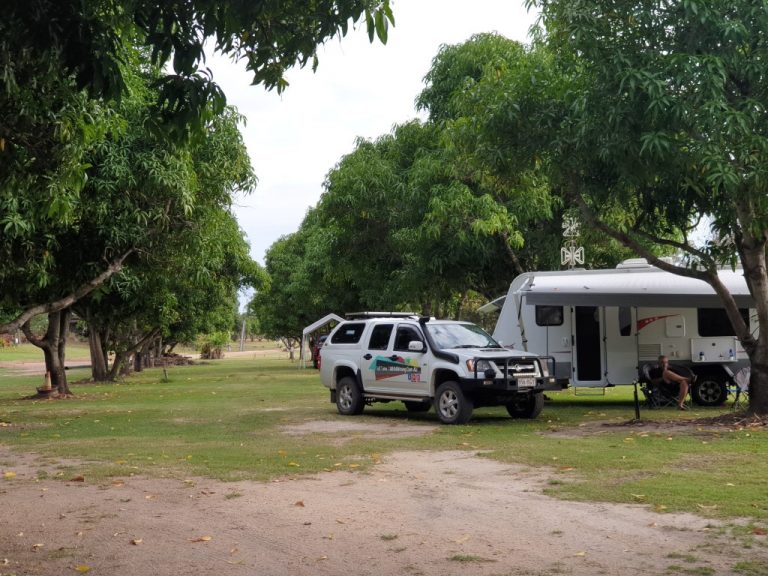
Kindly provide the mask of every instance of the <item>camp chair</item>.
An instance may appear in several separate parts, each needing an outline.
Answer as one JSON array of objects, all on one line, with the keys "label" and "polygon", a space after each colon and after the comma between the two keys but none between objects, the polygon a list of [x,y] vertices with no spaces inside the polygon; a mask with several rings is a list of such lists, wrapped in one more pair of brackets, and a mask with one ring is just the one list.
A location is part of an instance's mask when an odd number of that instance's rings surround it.
[{"label": "camp chair", "polygon": [[749,401],[749,384],[751,372],[750,367],[744,367],[733,376],[733,381],[734,385],[733,390],[735,393],[733,405],[733,410],[740,410],[748,407]]},{"label": "camp chair", "polygon": [[[640,386],[646,399],[646,403],[649,408],[660,408],[670,406],[677,407],[677,400],[680,390],[678,383],[668,383],[663,381],[661,367],[657,364],[646,364],[641,367],[639,375]],[[692,387],[696,378],[694,373],[688,368],[684,366],[669,364],[669,370],[688,379]]]}]

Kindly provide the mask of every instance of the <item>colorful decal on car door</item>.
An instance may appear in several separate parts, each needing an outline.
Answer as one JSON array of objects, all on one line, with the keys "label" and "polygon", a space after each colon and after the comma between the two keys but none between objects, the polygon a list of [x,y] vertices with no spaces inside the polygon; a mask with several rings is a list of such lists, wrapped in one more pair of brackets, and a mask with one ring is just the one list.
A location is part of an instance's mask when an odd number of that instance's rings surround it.
[{"label": "colorful decal on car door", "polygon": [[393,357],[376,356],[368,368],[374,372],[376,381],[400,376],[407,375],[409,381],[416,382],[420,381],[421,371],[421,367],[419,361],[414,358]]}]

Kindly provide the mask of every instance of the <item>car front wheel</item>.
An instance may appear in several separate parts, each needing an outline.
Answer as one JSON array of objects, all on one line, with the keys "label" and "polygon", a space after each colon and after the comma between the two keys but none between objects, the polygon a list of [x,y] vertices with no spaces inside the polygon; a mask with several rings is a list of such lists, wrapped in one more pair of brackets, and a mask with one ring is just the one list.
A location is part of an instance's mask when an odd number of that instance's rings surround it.
[{"label": "car front wheel", "polygon": [[473,409],[473,401],[465,395],[457,383],[452,381],[447,381],[439,386],[435,399],[435,409],[441,422],[445,424],[463,424],[469,421],[471,417]]}]

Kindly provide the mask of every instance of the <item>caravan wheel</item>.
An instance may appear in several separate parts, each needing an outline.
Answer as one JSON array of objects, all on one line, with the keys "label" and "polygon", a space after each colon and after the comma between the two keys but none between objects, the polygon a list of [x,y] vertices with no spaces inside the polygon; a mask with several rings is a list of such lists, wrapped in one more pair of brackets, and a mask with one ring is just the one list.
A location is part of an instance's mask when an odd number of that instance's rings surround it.
[{"label": "caravan wheel", "polygon": [[727,385],[724,375],[709,373],[709,374],[699,374],[697,381],[692,387],[691,394],[694,403],[703,406],[719,406],[725,402],[727,395]]}]

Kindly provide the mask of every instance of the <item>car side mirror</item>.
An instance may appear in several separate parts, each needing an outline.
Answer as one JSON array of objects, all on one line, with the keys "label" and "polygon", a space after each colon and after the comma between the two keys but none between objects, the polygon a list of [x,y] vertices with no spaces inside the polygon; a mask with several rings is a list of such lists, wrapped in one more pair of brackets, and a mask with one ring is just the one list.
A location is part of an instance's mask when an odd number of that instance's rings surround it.
[{"label": "car side mirror", "polygon": [[408,345],[408,350],[412,352],[423,352],[425,348],[424,343],[421,341],[410,341]]}]

